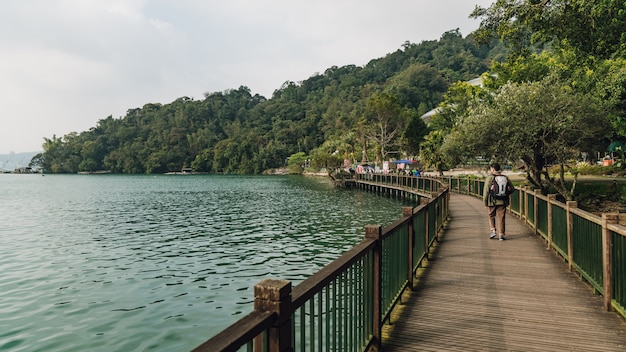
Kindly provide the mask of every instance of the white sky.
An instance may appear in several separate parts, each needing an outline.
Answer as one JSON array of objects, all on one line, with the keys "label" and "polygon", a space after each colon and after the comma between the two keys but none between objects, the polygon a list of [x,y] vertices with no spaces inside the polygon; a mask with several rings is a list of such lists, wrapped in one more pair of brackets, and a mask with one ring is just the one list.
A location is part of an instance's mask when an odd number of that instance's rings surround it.
[{"label": "white sky", "polygon": [[464,37],[478,27],[479,21],[467,19],[476,4],[487,7],[493,0],[119,0],[1,0],[0,5],[0,153],[41,151],[44,138],[60,137],[68,133],[86,131],[106,116],[121,117],[129,109],[142,107],[146,103],[169,103],[182,96],[203,99],[203,93],[235,89],[242,85],[267,98],[286,81],[300,82],[331,67],[352,64],[359,66],[399,49],[406,40],[415,43],[440,38],[444,32],[458,28]]}]

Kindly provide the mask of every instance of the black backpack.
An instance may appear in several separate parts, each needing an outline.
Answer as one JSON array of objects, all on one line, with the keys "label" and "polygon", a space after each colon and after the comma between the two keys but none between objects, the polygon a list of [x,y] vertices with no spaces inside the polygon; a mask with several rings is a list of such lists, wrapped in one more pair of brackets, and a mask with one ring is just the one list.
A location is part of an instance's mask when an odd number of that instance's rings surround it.
[{"label": "black backpack", "polygon": [[513,193],[514,189],[509,183],[507,177],[502,175],[495,175],[489,190],[490,195],[495,199],[501,199],[499,200],[507,199],[509,195]]}]

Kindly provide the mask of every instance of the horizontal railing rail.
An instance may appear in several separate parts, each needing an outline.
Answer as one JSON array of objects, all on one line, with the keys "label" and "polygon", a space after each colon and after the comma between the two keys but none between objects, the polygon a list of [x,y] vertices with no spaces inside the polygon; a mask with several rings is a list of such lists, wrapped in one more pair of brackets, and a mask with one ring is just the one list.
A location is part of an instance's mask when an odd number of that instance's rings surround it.
[{"label": "horizontal railing rail", "polygon": [[276,319],[276,313],[271,311],[259,311],[255,310],[250,313],[232,325],[229,328],[216,335],[210,340],[197,347],[195,350],[200,351],[235,351],[245,344],[252,341],[253,339],[269,329],[269,328]]},{"label": "horizontal railing rail", "polygon": [[[583,280],[589,283],[595,292],[603,295],[605,309],[614,310],[626,318],[626,225],[626,214],[612,213],[603,213],[600,217],[578,208],[576,201],[559,202],[555,194],[542,195],[540,191],[525,187],[516,187],[516,191],[511,196],[509,211],[521,219],[540,236],[544,239],[548,247],[567,262],[570,271],[576,271]],[[469,177],[439,177],[452,191],[482,197],[485,180]]]},{"label": "horizontal railing rail", "polygon": [[384,185],[386,190],[400,190],[407,191],[412,194],[429,197],[434,193],[439,193],[444,188],[448,187],[435,178],[425,177],[418,177],[406,175],[387,174],[375,173],[364,173],[362,174],[356,174],[356,180],[361,186],[366,185]]},{"label": "horizontal railing rail", "polygon": [[412,288],[416,272],[428,256],[429,249],[433,246],[448,216],[449,193],[447,187],[440,180],[408,176],[383,175],[365,178],[359,173],[356,178],[357,185],[363,189],[398,196],[417,201],[417,207],[404,207],[400,218],[384,228],[379,225],[365,225],[365,239],[334,261],[292,288],[290,281],[270,279],[264,280],[254,287],[255,296],[253,312],[247,315],[197,347],[194,351],[366,351],[373,347],[380,348],[383,323],[388,319],[394,306],[398,303],[405,289]]}]

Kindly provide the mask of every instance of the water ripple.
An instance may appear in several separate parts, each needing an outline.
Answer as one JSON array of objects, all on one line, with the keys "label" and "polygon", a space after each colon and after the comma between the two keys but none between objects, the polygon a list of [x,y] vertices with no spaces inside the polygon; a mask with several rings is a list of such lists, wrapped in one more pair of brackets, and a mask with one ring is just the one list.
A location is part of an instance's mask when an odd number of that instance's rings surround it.
[{"label": "water ripple", "polygon": [[372,223],[386,224],[400,216],[402,203],[362,192],[337,190],[327,180],[294,177],[156,176],[60,176],[0,175],[0,185],[5,206],[0,226],[0,318],[0,351],[101,351],[190,350],[252,309],[254,285],[265,278],[283,278],[298,283],[336,258],[363,238],[363,226]]}]

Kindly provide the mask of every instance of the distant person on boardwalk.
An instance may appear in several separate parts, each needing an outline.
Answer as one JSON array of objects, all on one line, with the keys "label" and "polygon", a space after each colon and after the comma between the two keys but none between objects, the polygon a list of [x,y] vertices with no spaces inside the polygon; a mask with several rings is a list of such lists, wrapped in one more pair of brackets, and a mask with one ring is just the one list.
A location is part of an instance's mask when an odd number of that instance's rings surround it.
[{"label": "distant person on boardwalk", "polygon": [[495,239],[497,236],[500,241],[505,240],[505,219],[506,209],[509,204],[509,196],[514,190],[514,186],[508,177],[502,174],[500,165],[497,163],[490,164],[490,175],[486,179],[483,191],[483,201],[488,210],[488,214],[490,229],[489,239]]}]

